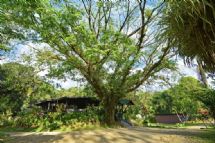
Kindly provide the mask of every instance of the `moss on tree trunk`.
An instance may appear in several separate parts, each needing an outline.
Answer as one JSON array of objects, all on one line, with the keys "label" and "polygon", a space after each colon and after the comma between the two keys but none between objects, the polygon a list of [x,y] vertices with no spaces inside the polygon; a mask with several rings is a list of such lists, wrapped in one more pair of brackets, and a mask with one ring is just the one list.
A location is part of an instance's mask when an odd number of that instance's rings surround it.
[{"label": "moss on tree trunk", "polygon": [[104,111],[105,111],[104,113],[105,117],[104,115],[105,119],[104,118],[105,123],[109,126],[113,126],[116,125],[115,114],[115,108],[117,105],[117,101],[118,101],[116,97],[110,96],[108,96],[104,101]]}]

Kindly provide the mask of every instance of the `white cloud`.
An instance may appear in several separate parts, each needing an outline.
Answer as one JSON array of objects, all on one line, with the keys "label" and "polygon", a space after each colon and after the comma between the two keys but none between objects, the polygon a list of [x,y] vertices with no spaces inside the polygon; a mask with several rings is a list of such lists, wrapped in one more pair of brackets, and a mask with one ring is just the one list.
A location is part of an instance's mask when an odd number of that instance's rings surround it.
[{"label": "white cloud", "polygon": [[183,63],[183,60],[179,59],[181,60],[178,60],[177,64],[178,62],[178,66],[180,73],[186,76],[191,76],[197,79],[198,79],[197,67],[195,65],[191,66],[188,66]]}]

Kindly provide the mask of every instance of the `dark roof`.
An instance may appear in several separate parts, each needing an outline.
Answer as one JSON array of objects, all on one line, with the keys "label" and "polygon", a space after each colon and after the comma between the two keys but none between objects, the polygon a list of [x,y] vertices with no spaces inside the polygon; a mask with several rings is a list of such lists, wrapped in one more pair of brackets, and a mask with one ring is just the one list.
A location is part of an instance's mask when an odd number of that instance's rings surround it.
[{"label": "dark roof", "polygon": [[[54,105],[54,106],[58,104],[66,104],[70,106],[75,106],[80,109],[86,108],[88,106],[93,106],[91,105],[98,106],[100,104],[100,100],[94,97],[81,97],[76,96],[72,97],[63,97],[55,99],[45,100],[39,102],[34,105],[39,106],[43,108],[48,108],[49,104]],[[118,104],[121,105],[134,105],[134,104],[131,100],[125,99],[120,99]]]},{"label": "dark roof", "polygon": [[74,105],[78,107],[79,108],[86,108],[86,106],[93,105],[98,106],[100,102],[99,100],[94,97],[60,97],[62,98],[47,100],[41,101],[35,104],[36,106],[40,106],[45,107],[49,105],[47,104],[61,104]]},{"label": "dark roof", "polygon": [[135,104],[131,101],[133,100],[124,99],[120,99],[119,101],[119,105],[133,105]]}]

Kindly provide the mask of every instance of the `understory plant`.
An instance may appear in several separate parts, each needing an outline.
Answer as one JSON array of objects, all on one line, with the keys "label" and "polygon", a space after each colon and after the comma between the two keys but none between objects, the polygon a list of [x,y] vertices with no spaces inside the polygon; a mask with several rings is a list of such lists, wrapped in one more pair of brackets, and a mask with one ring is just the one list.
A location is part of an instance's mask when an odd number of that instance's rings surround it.
[{"label": "understory plant", "polygon": [[37,108],[26,109],[19,113],[18,115],[14,117],[7,115],[8,116],[2,115],[0,116],[1,120],[1,122],[0,126],[5,127],[27,128],[37,128],[41,131],[42,130],[46,130],[50,131],[62,128],[62,127],[66,127],[72,130],[83,128],[87,128],[89,126],[98,126],[100,125],[100,121],[102,118],[101,113],[99,116],[99,111],[98,107],[89,107],[83,111],[69,112],[65,112],[58,110],[56,111],[58,112],[43,112],[41,109]]}]

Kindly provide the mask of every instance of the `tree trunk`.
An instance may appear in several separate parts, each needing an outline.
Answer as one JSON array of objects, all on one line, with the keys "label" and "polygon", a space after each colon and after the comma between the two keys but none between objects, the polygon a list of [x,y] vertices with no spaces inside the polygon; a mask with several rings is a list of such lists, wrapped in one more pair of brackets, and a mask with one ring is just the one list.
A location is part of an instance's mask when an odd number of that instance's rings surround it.
[{"label": "tree trunk", "polygon": [[212,112],[212,117],[214,121],[213,122],[214,127],[215,125],[215,112],[213,111],[212,110],[213,114]]},{"label": "tree trunk", "polygon": [[199,75],[200,75],[200,79],[203,83],[205,86],[206,87],[208,87],[208,83],[206,74],[202,66],[201,60],[200,62],[197,58],[198,67]]},{"label": "tree trunk", "polygon": [[115,117],[115,108],[117,105],[117,99],[115,97],[111,96],[107,96],[104,101],[104,106],[105,114],[104,112],[105,118],[104,120],[105,122],[108,126],[112,126],[116,124]]}]

